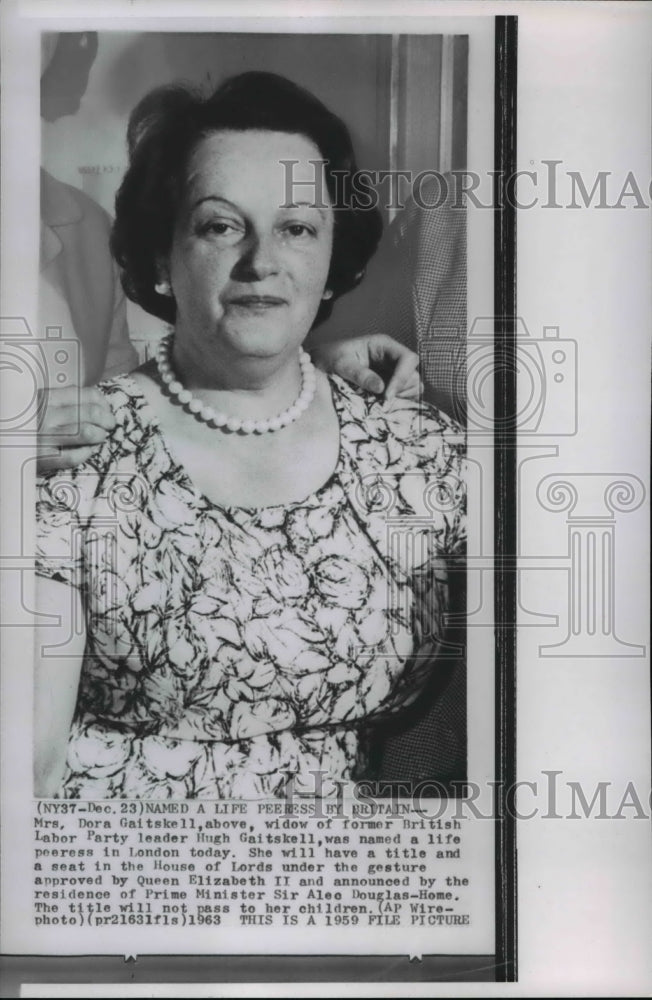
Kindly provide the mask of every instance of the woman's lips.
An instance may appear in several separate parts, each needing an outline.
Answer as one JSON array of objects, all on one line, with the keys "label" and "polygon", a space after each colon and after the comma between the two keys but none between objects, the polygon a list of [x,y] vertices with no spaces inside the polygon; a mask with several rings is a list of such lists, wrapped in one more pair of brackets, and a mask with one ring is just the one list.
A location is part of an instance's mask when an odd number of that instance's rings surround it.
[{"label": "woman's lips", "polygon": [[229,305],[234,305],[237,307],[256,310],[261,310],[286,305],[286,300],[282,298],[274,296],[242,295],[229,299]]}]

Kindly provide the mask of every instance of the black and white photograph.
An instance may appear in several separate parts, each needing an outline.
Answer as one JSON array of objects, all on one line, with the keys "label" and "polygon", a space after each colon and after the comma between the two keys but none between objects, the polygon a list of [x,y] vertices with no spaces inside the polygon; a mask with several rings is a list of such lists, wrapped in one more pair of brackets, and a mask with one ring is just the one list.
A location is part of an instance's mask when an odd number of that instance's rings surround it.
[{"label": "black and white photograph", "polygon": [[2,996],[333,995],[551,995],[645,994],[649,905],[649,616],[640,597],[648,586],[648,414],[650,211],[649,93],[651,4],[573,3],[329,3],[188,4],[111,0],[96,5],[9,0],[2,13],[2,544]]},{"label": "black and white photograph", "polygon": [[[36,795],[70,798],[254,798],[315,793],[323,781],[462,781],[467,777],[464,646],[448,627],[449,617],[462,618],[467,504],[463,424],[466,315],[466,219],[451,171],[465,169],[468,36],[139,34],[81,32],[42,35],[41,312],[39,325],[75,348],[46,392],[37,505],[38,612],[61,611],[59,657],[44,648],[36,679]],[[92,115],[97,132],[115,129],[115,151],[91,141],[85,119]],[[84,385],[77,432],[70,433],[72,399]],[[93,102],[83,100],[95,72],[103,74]],[[286,263],[264,259],[276,243]],[[333,78],[336,59],[349,69]],[[66,166],[78,186],[61,178]],[[152,319],[164,328],[155,341]],[[426,400],[443,396],[441,410]]]}]

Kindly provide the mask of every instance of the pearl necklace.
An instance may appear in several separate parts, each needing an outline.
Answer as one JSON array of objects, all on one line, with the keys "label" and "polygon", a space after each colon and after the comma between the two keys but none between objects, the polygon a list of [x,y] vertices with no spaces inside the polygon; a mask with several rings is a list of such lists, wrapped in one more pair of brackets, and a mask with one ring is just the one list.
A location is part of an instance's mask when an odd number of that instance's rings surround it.
[{"label": "pearl necklace", "polygon": [[167,335],[160,341],[156,358],[156,362],[161,380],[171,395],[201,421],[230,431],[246,434],[272,432],[287,426],[297,420],[309,407],[314,397],[316,389],[316,374],[309,355],[301,349],[299,361],[301,370],[302,387],[300,394],[291,406],[274,417],[262,420],[241,419],[221,412],[203,403],[177,380],[171,364],[170,357],[173,335]]}]

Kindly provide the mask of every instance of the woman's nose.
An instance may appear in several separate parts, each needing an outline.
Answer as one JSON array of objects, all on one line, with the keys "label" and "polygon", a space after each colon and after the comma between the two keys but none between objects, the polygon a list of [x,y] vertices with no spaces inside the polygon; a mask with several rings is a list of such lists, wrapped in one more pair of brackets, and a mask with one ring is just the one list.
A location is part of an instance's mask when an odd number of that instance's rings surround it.
[{"label": "woman's nose", "polygon": [[252,234],[247,242],[243,254],[238,263],[239,280],[262,280],[278,271],[277,252],[273,235],[259,234]]}]

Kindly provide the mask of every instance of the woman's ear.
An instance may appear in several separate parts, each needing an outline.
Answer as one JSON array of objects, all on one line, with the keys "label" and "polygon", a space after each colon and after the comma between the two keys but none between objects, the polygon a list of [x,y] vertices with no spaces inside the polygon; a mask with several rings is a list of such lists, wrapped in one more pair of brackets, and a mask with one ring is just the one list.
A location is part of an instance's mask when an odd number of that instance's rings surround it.
[{"label": "woman's ear", "polygon": [[160,295],[168,297],[172,297],[172,291],[167,265],[160,261],[157,265],[157,281],[154,286],[155,291]]}]

